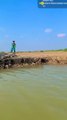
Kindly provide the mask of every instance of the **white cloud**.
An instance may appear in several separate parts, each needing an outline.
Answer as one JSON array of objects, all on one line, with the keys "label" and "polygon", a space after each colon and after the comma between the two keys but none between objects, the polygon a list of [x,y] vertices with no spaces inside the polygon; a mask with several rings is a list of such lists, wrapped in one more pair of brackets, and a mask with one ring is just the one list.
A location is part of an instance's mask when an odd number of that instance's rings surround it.
[{"label": "white cloud", "polygon": [[57,37],[60,38],[65,38],[66,36],[66,34],[65,33],[64,33],[57,34]]},{"label": "white cloud", "polygon": [[51,28],[47,28],[43,31],[46,33],[51,33],[53,30]]}]

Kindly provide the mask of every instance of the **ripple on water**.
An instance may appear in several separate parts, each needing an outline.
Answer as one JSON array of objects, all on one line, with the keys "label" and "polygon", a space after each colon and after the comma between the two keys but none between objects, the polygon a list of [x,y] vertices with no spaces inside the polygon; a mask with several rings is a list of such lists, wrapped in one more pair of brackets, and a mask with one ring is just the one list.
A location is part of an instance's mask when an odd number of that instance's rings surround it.
[{"label": "ripple on water", "polygon": [[48,65],[44,66],[35,68],[28,68],[18,69],[16,70],[12,69],[0,72],[0,119],[3,120],[32,120],[30,119],[37,120],[67,120],[67,66],[55,66]]}]

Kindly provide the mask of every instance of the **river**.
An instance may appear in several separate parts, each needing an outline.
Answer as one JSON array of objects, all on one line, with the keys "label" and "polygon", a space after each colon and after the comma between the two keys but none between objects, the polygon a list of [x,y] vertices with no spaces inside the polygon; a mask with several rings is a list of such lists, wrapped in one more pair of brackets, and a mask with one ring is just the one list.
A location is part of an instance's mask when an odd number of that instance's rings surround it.
[{"label": "river", "polygon": [[67,120],[67,66],[45,65],[46,66],[42,66],[31,68],[25,68],[15,69],[11,69],[0,71],[0,120]]}]

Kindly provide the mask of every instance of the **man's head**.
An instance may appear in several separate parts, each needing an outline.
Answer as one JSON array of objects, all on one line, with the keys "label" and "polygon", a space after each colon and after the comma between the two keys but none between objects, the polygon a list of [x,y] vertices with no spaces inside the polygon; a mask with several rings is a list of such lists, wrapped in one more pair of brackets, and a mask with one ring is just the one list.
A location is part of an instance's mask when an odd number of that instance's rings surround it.
[{"label": "man's head", "polygon": [[12,42],[15,43],[15,41]]}]

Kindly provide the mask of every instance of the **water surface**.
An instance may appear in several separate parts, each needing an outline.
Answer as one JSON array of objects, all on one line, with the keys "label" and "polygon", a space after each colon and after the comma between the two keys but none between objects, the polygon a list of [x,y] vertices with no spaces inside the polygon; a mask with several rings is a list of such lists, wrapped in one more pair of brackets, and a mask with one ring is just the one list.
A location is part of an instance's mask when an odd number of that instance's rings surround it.
[{"label": "water surface", "polygon": [[67,120],[67,66],[48,66],[49,65],[40,67],[32,68],[27,68],[11,70],[0,71],[0,120]]}]

